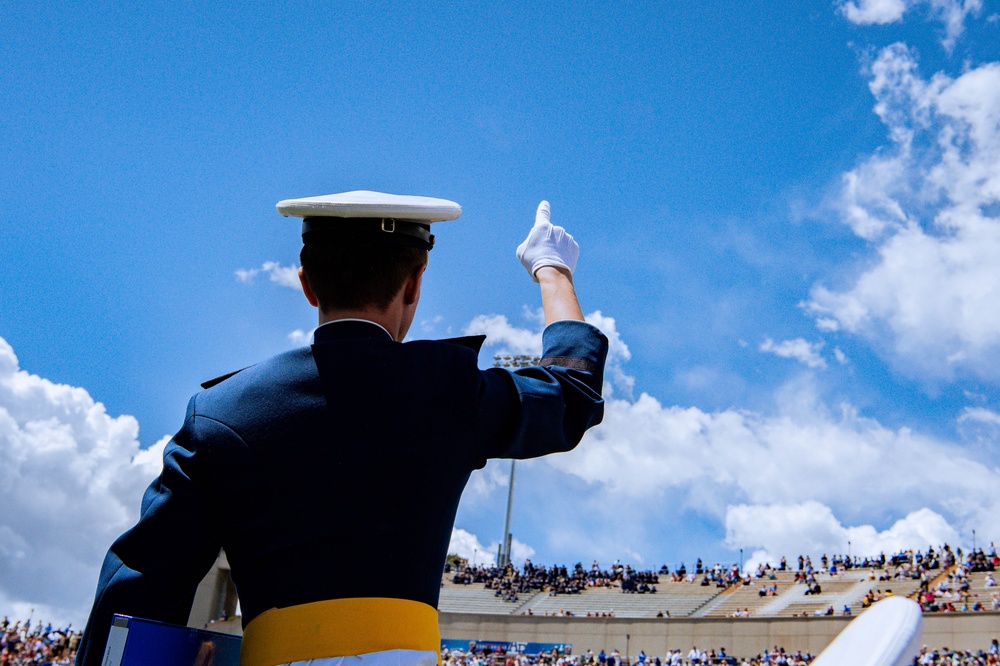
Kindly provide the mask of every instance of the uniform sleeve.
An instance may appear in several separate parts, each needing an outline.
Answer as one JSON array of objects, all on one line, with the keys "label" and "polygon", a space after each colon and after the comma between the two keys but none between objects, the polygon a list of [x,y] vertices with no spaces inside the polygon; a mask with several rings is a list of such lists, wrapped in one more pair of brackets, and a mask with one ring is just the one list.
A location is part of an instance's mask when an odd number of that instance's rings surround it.
[{"label": "uniform sleeve", "polygon": [[477,426],[480,458],[529,458],[572,449],[578,444],[587,429],[601,422],[605,405],[601,395],[604,367],[608,350],[608,340],[596,327],[580,321],[560,321],[549,325],[543,333],[543,355],[539,365],[512,371],[496,368],[483,371],[480,382],[477,409]]},{"label": "uniform sleeve", "polygon": [[144,492],[138,523],[114,542],[105,558],[99,579],[95,602],[85,631],[76,662],[80,666],[100,665],[113,615],[118,613],[182,625],[186,624],[198,584],[213,564],[222,545],[206,493],[210,478],[207,462],[211,452],[204,441],[213,437],[235,437],[234,433],[219,422],[195,418],[195,398],[191,398],[184,426],[165,448],[162,473]]}]

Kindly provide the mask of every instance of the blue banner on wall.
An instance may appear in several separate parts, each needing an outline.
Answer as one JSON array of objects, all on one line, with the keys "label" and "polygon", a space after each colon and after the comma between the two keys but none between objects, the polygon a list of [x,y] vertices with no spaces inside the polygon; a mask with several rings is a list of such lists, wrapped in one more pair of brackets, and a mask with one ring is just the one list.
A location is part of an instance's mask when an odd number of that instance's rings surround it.
[{"label": "blue banner on wall", "polygon": [[550,652],[554,651],[564,654],[571,654],[571,644],[506,641],[491,641],[456,639],[442,639],[441,646],[442,651],[451,651],[456,650],[464,652],[491,652],[514,653],[534,655],[544,652]]}]

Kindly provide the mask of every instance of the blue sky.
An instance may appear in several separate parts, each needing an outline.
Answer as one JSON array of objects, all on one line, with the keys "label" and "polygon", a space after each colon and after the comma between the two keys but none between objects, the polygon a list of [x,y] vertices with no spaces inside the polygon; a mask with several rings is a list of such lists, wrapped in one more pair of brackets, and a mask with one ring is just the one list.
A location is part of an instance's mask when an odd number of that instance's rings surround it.
[{"label": "blue sky", "polygon": [[[12,610],[38,606],[70,619],[86,612],[104,549],[135,517],[141,490],[156,473],[163,436],[174,433],[199,382],[304,343],[316,315],[285,279],[298,258],[298,227],[273,210],[280,199],[359,189],[450,198],[464,206],[461,220],[441,224],[412,337],[443,337],[473,330],[492,334],[483,365],[498,351],[533,352],[539,330],[537,290],[513,256],[543,197],[583,248],[576,279],[584,310],[615,340],[606,422],[573,453],[519,467],[514,519],[517,554],[545,563],[624,559],[643,566],[756,557],[899,547],[1000,538],[996,505],[1000,363],[1000,181],[1000,8],[989,0],[867,0],[856,3],[578,3],[550,6],[533,3],[298,3],[282,8],[252,3],[166,3],[126,9],[110,4],[21,3],[5,8],[0,28],[2,234],[0,238],[0,493],[0,605]],[[507,464],[497,462],[475,476],[459,510],[455,548],[493,551],[502,529]]]}]

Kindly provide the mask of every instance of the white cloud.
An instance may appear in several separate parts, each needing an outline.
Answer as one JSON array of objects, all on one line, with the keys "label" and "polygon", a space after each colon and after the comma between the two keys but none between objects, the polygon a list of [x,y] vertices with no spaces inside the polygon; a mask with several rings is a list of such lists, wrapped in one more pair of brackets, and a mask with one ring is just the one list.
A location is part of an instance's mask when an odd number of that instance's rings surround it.
[{"label": "white cloud", "polygon": [[430,334],[434,333],[439,325],[445,318],[441,315],[437,315],[433,317],[421,320],[421,329],[423,333]]},{"label": "white cloud", "polygon": [[[655,516],[657,507],[694,510],[723,518],[735,505],[753,507],[814,502],[844,520],[865,522],[905,516],[924,508],[946,518],[952,532],[977,526],[989,533],[1000,534],[1000,501],[992,499],[1000,471],[979,461],[956,444],[902,429],[894,431],[861,416],[848,404],[833,412],[797,383],[775,395],[775,415],[732,409],[711,413],[692,407],[666,406],[644,393],[635,402],[608,400],[604,423],[590,432],[577,450],[548,458],[546,463],[560,471],[580,478],[595,488],[603,504],[640,503]],[[776,538],[762,527],[758,534],[750,523],[738,534],[745,544],[762,544],[773,550]],[[795,530],[788,530],[788,539],[800,543],[809,533]],[[941,483],[949,483],[949,494],[940,493]]]},{"label": "white cloud", "polygon": [[991,410],[983,408],[973,408],[967,407],[959,417],[957,422],[962,423],[972,421],[1000,427],[1000,414]]},{"label": "white cloud", "polygon": [[[470,564],[491,566],[495,565],[499,542],[495,541],[488,546],[484,546],[479,540],[477,536],[463,529],[453,528],[448,550],[448,554],[456,554],[468,560]],[[512,538],[511,543],[511,561],[517,565],[534,556],[536,551],[530,546]]]},{"label": "white cloud", "polygon": [[903,0],[860,0],[856,2],[851,0],[840,3],[840,10],[849,21],[860,25],[883,24],[893,23],[900,20],[907,9],[907,3]]},{"label": "white cloud", "polygon": [[834,355],[837,361],[842,365],[846,365],[849,361],[845,353],[838,347],[834,349]]},{"label": "white cloud", "polygon": [[535,549],[528,545],[519,541],[518,539],[512,537],[511,542],[511,561],[516,565],[524,562],[524,560],[532,558],[536,553]]},{"label": "white cloud", "polygon": [[536,356],[541,353],[542,341],[541,331],[530,331],[513,326],[505,315],[478,315],[464,328],[463,335],[487,335],[486,345],[499,347],[498,353],[505,353],[513,355],[527,355]]},{"label": "white cloud", "polygon": [[245,283],[251,283],[256,275],[260,272],[260,269],[237,269],[235,272],[238,281]]},{"label": "white cloud", "polygon": [[982,0],[842,0],[838,6],[841,12],[850,22],[861,25],[884,25],[901,21],[907,11],[920,5],[926,5],[931,19],[942,22],[945,28],[945,34],[941,44],[950,52],[956,41],[963,31],[966,17],[970,14],[976,15],[982,9]]},{"label": "white cloud", "polygon": [[310,345],[312,343],[313,335],[313,330],[307,332],[301,329],[296,329],[288,334],[287,338],[294,346],[298,347]]},{"label": "white cloud", "polygon": [[488,461],[485,467],[473,472],[463,494],[463,501],[467,503],[488,500],[494,491],[499,488],[506,488],[509,482],[510,474],[510,463],[505,460],[492,459]]},{"label": "white cloud", "polygon": [[[478,315],[463,330],[464,335],[486,334],[487,338],[485,345],[495,347],[497,355],[520,355],[539,356],[542,350],[542,331],[544,327],[544,318],[539,311],[534,312],[526,310],[526,319],[530,320],[536,330],[530,330],[514,326],[505,315]],[[631,352],[617,331],[615,318],[604,316],[599,310],[585,315],[585,320],[602,331],[609,340],[605,393],[612,394],[616,389],[631,397],[635,379],[622,371],[622,364],[631,358]]]},{"label": "white cloud", "polygon": [[983,459],[996,460],[1000,457],[1000,413],[983,407],[966,407],[959,416],[957,420],[958,430],[971,451],[977,452]]},{"label": "white cloud", "polygon": [[297,290],[301,288],[298,276],[298,267],[294,265],[290,266],[282,266],[279,262],[269,261],[262,264],[261,268],[247,269],[239,269],[235,271],[235,275],[240,282],[247,283],[252,283],[256,276],[262,273],[268,275],[270,281],[285,287]]},{"label": "white cloud", "polygon": [[147,450],[140,449],[137,420],[128,415],[113,417],[83,389],[54,383],[21,370],[12,348],[0,337],[0,506],[5,507],[0,518],[0,603],[14,610],[32,608],[54,622],[72,622],[80,628],[85,620],[96,589],[99,566],[110,543],[137,519],[142,491],[161,469],[161,456],[166,438]]},{"label": "white cloud", "polygon": [[783,358],[794,359],[810,368],[826,368],[827,364],[819,353],[823,346],[824,342],[811,343],[801,338],[792,339],[776,343],[768,337],[759,347],[760,351],[773,354]]},{"label": "white cloud", "polygon": [[453,528],[448,550],[448,554],[456,554],[472,563],[484,565],[494,565],[496,561],[496,542],[489,546],[484,546],[475,535],[463,529]]},{"label": "white cloud", "polygon": [[[858,548],[924,547],[939,540],[953,542],[974,528],[985,534],[1000,534],[1000,501],[994,497],[1000,474],[990,455],[905,428],[891,429],[861,414],[851,404],[827,405],[818,396],[813,375],[802,375],[776,390],[769,412],[734,409],[706,412],[695,407],[667,406],[644,392],[635,400],[607,397],[604,423],[588,432],[580,446],[570,452],[546,457],[537,464],[550,470],[545,482],[553,487],[578,487],[572,510],[561,507],[559,533],[574,542],[587,543],[594,534],[623,535],[626,544],[641,541],[644,530],[663,529],[664,516],[693,511],[727,523],[730,545],[751,547],[786,555],[813,548],[833,550],[837,542],[851,540]],[[789,515],[786,533],[749,517],[769,516],[780,526],[782,512]],[[985,410],[967,410],[964,419],[991,420],[1000,416]],[[488,492],[506,481],[506,472],[496,471]],[[571,482],[559,478],[560,473],[581,480]],[[949,493],[940,493],[941,483],[948,483]],[[621,515],[632,517],[623,524]]]},{"label": "white cloud", "polygon": [[818,317],[815,322],[818,329],[825,332],[836,332],[840,328],[839,322],[835,319],[820,317]]},{"label": "white cloud", "polygon": [[818,502],[809,500],[803,502],[760,505],[735,505],[728,508],[725,519],[727,543],[734,548],[756,548],[746,565],[745,569],[755,569],[758,563],[778,563],[782,556],[795,557],[800,554],[856,555],[865,556],[883,553],[890,555],[910,548],[925,549],[929,546],[960,543],[959,534],[940,514],[925,508],[911,512],[881,532],[870,524],[846,527],[836,518],[830,508]]},{"label": "white cloud", "polygon": [[839,206],[843,218],[858,236],[870,242],[876,257],[843,289],[816,284],[806,308],[822,331],[838,330],[863,337],[894,362],[900,371],[925,380],[951,380],[957,373],[995,381],[1000,379],[1000,277],[996,270],[1000,254],[1000,62],[972,68],[954,80],[940,73],[926,81],[919,76],[913,52],[899,43],[882,50],[872,66],[871,88],[877,102],[875,109],[889,129],[893,144],[845,175]]}]

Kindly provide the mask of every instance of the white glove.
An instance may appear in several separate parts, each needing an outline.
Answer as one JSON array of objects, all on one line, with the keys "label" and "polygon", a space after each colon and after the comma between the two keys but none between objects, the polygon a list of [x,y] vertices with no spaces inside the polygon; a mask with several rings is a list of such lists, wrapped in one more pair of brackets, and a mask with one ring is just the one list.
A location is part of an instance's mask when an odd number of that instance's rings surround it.
[{"label": "white glove", "polygon": [[563,267],[574,273],[580,248],[573,238],[564,228],[552,225],[550,221],[550,209],[549,202],[543,200],[538,206],[535,223],[524,242],[519,245],[516,251],[516,255],[531,276],[534,281],[539,282],[535,274],[538,269],[547,266]]}]

